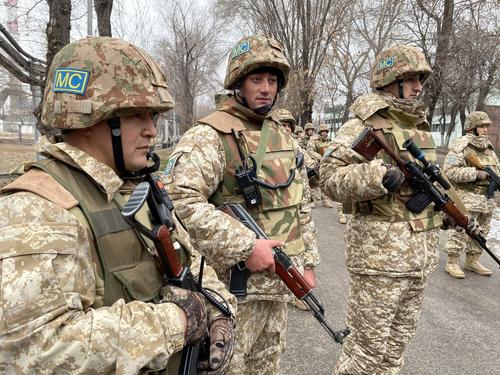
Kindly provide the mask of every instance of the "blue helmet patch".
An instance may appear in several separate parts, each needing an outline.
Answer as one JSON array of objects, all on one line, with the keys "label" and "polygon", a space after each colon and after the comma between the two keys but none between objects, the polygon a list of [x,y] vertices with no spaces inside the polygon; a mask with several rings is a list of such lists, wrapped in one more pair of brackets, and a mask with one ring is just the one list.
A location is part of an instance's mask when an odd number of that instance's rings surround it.
[{"label": "blue helmet patch", "polygon": [[234,47],[231,53],[231,59],[232,59],[242,54],[246,53],[250,51],[250,43],[247,39],[247,41],[243,42],[237,46]]},{"label": "blue helmet patch", "polygon": [[83,70],[71,68],[59,68],[55,70],[54,85],[53,92],[62,92],[76,94],[80,95],[84,95],[89,80],[90,72]]},{"label": "blue helmet patch", "polygon": [[391,56],[393,57],[390,57],[380,60],[378,64],[378,70],[380,70],[388,68],[393,67],[396,61],[396,57],[395,56]]}]

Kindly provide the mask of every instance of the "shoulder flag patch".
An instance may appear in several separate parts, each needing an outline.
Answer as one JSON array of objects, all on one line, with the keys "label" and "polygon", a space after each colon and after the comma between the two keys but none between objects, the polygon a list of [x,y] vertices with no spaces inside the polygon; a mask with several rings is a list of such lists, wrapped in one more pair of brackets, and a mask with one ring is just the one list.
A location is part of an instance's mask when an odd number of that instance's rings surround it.
[{"label": "shoulder flag patch", "polygon": [[54,85],[53,92],[63,92],[76,94],[80,95],[84,95],[89,80],[90,72],[84,70],[69,68],[59,68],[55,70]]}]

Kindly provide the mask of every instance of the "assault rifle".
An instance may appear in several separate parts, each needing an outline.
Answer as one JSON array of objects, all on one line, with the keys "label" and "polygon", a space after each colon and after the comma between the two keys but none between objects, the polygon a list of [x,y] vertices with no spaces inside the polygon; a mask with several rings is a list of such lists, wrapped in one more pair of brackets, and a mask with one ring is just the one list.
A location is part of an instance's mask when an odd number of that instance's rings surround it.
[{"label": "assault rifle", "polygon": [[491,167],[487,166],[483,166],[476,153],[472,150],[464,159],[469,162],[472,166],[479,170],[486,172],[490,178],[490,182],[487,189],[486,197],[489,199],[494,198],[495,191],[498,190],[500,191],[500,177],[495,173]]},{"label": "assault rifle", "polygon": [[481,248],[485,250],[498,265],[500,265],[500,259],[487,247],[485,238],[480,234],[475,235],[468,228],[469,218],[460,211],[460,210],[446,193],[441,192],[434,184],[436,182],[445,190],[449,190],[451,186],[441,173],[439,166],[431,163],[427,160],[422,152],[412,139],[408,139],[403,143],[403,147],[416,159],[421,162],[422,167],[414,161],[401,159],[385,142],[385,141],[370,128],[366,127],[350,147],[368,160],[373,160],[379,151],[384,150],[387,155],[391,157],[404,174],[406,182],[411,186],[415,193],[406,203],[407,209],[415,213],[421,213],[429,204],[434,203],[434,209],[445,213],[459,226],[464,229],[467,235],[474,240]]},{"label": "assault rifle", "polygon": [[[171,240],[170,232],[175,229],[175,224],[172,218],[173,205],[161,181],[149,173],[145,175],[145,181],[138,184],[122,210],[122,214],[127,221],[146,237],[153,241],[155,248],[151,249],[157,261],[157,265],[162,273],[167,284],[199,292],[213,305],[228,317],[233,316],[228,307],[219,302],[210,292],[202,287],[203,259],[200,268],[200,272],[197,279],[193,276],[188,267],[182,265],[178,253],[180,249],[180,244]],[[188,345],[183,348],[179,371],[179,375],[193,375],[198,374],[198,363],[201,359],[208,358],[209,352],[209,342],[207,337],[202,343],[195,345]],[[134,217],[147,201],[152,225],[152,230],[146,227]],[[151,153],[147,157],[152,157],[154,161],[160,163],[157,154]]]},{"label": "assault rifle", "polygon": [[[307,305],[314,316],[333,339],[336,342],[342,344],[344,339],[350,332],[349,328],[339,331],[334,331],[325,318],[324,314],[325,310],[318,298],[314,294],[310,286],[301,274],[293,264],[292,260],[287,256],[281,248],[275,247],[273,251],[276,273],[281,280],[283,281],[293,294]],[[263,231],[245,209],[240,204],[226,203],[218,208],[225,213],[239,221],[255,233],[258,239],[269,239]],[[232,268],[231,278],[239,277],[244,283],[245,293],[246,296],[246,282],[250,272],[245,267],[244,262],[241,262]],[[240,293],[240,297],[245,296]]]}]

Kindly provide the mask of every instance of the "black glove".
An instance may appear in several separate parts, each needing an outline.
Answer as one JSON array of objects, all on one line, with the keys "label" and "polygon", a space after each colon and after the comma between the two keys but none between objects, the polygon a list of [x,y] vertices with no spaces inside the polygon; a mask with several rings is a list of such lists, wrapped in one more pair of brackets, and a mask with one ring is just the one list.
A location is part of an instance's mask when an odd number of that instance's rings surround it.
[{"label": "black glove", "polygon": [[209,331],[210,341],[210,352],[208,361],[199,362],[199,367],[202,375],[223,375],[227,372],[233,354],[235,338],[235,323],[233,318],[220,317],[215,319],[210,325]]},{"label": "black glove", "polygon": [[171,302],[183,309],[186,314],[187,320],[187,327],[185,335],[185,341],[187,345],[196,344],[202,340],[207,330],[207,314],[205,302],[205,297],[200,293],[172,286],[166,286],[161,290],[162,302]]},{"label": "black glove", "polygon": [[390,164],[383,164],[388,169],[383,178],[382,184],[389,192],[393,192],[397,190],[401,185],[405,179],[403,172],[397,167]]}]

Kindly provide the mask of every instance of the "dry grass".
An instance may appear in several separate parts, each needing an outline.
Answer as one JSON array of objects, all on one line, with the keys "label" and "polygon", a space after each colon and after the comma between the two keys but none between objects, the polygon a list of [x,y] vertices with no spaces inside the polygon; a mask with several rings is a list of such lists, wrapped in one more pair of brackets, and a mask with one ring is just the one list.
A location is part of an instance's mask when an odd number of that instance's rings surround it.
[{"label": "dry grass", "polygon": [[4,174],[9,172],[13,169],[17,167],[22,163],[28,161],[34,161],[35,157],[34,146],[30,144],[19,143],[18,141],[4,140],[0,140],[0,174]]}]

